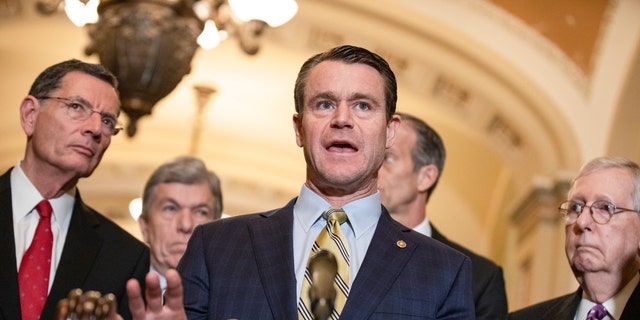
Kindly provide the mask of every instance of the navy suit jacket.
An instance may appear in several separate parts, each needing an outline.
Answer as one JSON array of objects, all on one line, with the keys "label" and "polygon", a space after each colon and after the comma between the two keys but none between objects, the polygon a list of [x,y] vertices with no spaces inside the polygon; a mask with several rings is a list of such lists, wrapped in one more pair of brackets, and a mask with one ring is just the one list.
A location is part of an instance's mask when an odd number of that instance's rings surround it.
[{"label": "navy suit jacket", "polygon": [[[143,286],[145,276],[149,269],[149,248],[117,225],[83,203],[78,192],[77,192],[69,228],[55,277],[41,316],[43,320],[53,319],[58,301],[66,297],[71,289],[80,288],[84,291],[91,290],[115,294],[118,305],[118,312],[126,319],[131,318],[126,293],[126,281],[131,278],[136,278]],[[0,177],[0,320],[14,320],[21,319],[13,224],[10,170]]]},{"label": "navy suit jacket", "polygon": [[[533,305],[510,313],[508,319],[511,320],[573,320],[577,309],[580,303],[582,295],[582,289],[578,289],[576,292],[556,298],[538,303]],[[624,308],[619,320],[636,320],[640,319],[640,283],[632,293]]]},{"label": "navy suit jacket", "polygon": [[[296,282],[293,258],[293,209],[295,199],[282,208],[263,213],[239,216],[219,220],[197,227],[190,240],[185,254],[178,267],[184,286],[185,307],[189,319],[297,319]],[[401,225],[391,218],[384,207],[377,227],[361,267],[350,290],[348,299],[341,315],[341,319],[475,319],[471,289],[471,266],[469,258],[442,244]],[[407,247],[398,245],[399,240],[403,240]]]},{"label": "navy suit jacket", "polygon": [[475,307],[476,320],[499,320],[506,319],[508,312],[508,305],[502,268],[486,258],[476,254],[443,236],[432,224],[432,238],[441,242],[461,252],[470,258],[472,265],[472,288]]}]

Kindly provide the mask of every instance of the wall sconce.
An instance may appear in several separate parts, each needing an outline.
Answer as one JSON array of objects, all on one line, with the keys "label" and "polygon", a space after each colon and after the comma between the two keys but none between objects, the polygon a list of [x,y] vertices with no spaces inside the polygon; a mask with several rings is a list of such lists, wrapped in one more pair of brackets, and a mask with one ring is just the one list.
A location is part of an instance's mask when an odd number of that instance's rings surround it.
[{"label": "wall sconce", "polygon": [[163,0],[40,0],[35,8],[42,14],[52,14],[63,4],[65,11],[73,23],[79,26],[86,24],[91,41],[85,49],[87,55],[98,54],[100,62],[117,76],[123,111],[129,120],[126,126],[126,134],[131,138],[137,133],[137,122],[142,116],[150,115],[153,107],[158,101],[168,95],[191,70],[191,61],[198,47],[209,49],[231,36],[236,37],[243,51],[250,55],[256,54],[260,46],[260,37],[268,26],[277,27],[289,21],[297,12],[297,3],[293,0]]}]

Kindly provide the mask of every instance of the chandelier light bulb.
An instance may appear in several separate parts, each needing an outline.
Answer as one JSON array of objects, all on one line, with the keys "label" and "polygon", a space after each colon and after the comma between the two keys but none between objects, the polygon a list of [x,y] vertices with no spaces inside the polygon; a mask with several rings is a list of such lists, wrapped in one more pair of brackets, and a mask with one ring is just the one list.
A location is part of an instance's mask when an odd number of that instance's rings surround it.
[{"label": "chandelier light bulb", "polygon": [[97,10],[100,0],[90,0],[85,4],[78,0],[64,0],[64,9],[68,17],[72,22],[75,26],[81,27],[89,23],[96,23],[99,18]]},{"label": "chandelier light bulb", "polygon": [[136,221],[137,221],[142,212],[142,199],[140,198],[134,198],[129,204],[129,211],[132,218]]},{"label": "chandelier light bulb", "polygon": [[219,34],[218,30],[213,20],[209,19],[205,23],[204,29],[197,39],[197,42],[203,49],[208,50],[218,46],[221,40]]},{"label": "chandelier light bulb", "polygon": [[207,1],[196,1],[192,6],[194,11],[196,15],[200,20],[205,21],[210,17],[211,17],[211,4]]},{"label": "chandelier light bulb", "polygon": [[267,23],[271,27],[277,27],[289,21],[297,12],[298,6],[295,0],[275,0],[271,1],[257,0],[229,0],[229,5],[234,14],[242,21],[261,20]]}]

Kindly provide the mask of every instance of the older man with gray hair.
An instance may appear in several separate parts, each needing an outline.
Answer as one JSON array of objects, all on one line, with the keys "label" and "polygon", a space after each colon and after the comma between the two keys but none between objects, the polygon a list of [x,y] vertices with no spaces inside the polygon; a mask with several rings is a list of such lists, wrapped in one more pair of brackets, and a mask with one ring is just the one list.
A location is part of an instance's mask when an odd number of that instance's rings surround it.
[{"label": "older man with gray hair", "polygon": [[157,272],[159,276],[162,290],[166,288],[165,272],[176,267],[183,255],[190,237],[195,227],[201,224],[215,220],[220,218],[222,213],[222,199],[221,188],[219,179],[215,173],[207,169],[202,160],[189,156],[183,156],[163,164],[155,170],[147,182],[144,189],[142,211],[138,221],[145,242],[149,245],[151,253],[151,270]]},{"label": "older man with gray hair", "polygon": [[580,286],[576,292],[537,304],[510,314],[509,319],[564,320],[633,320],[640,319],[640,214],[640,167],[635,163],[626,159],[601,157],[592,160],[583,167],[571,185],[567,200],[560,204],[559,209],[565,220],[565,251],[572,270]]}]

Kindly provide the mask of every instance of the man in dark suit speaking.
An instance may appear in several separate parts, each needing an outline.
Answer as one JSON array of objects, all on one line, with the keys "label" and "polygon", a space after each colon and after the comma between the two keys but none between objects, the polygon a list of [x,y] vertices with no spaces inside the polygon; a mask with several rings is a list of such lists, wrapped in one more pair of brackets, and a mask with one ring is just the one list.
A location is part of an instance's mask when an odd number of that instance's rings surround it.
[{"label": "man in dark suit speaking", "polygon": [[626,159],[602,157],[594,159],[584,165],[572,183],[568,196],[568,200],[561,203],[559,209],[565,221],[565,251],[572,270],[579,284],[579,289],[573,293],[539,303],[511,313],[508,319],[519,320],[635,320],[640,319],[640,255],[639,251],[640,239],[640,167],[635,163]]},{"label": "man in dark suit speaking", "polygon": [[[305,284],[305,273],[312,246],[321,242],[317,237],[330,229],[344,239],[341,255],[349,256],[337,265],[349,275],[335,279],[341,285],[335,290],[346,296],[346,301],[337,299],[332,317],[344,319],[390,319],[413,318],[436,319],[474,319],[474,308],[471,293],[471,264],[467,257],[448,247],[397,223],[381,205],[376,178],[386,150],[392,145],[400,118],[394,114],[397,97],[397,84],[393,73],[384,59],[365,49],[352,46],[341,46],[314,56],[304,63],[298,75],[294,91],[296,112],[293,121],[297,145],[302,147],[307,166],[307,178],[298,197],[282,208],[262,213],[238,216],[213,222],[196,228],[178,268],[184,287],[184,302],[188,319],[295,319],[308,317]],[[327,208],[347,214],[336,221],[329,214],[330,228],[323,213]]]},{"label": "man in dark suit speaking", "polygon": [[494,320],[505,319],[508,311],[504,280],[502,269],[491,261],[445,238],[429,221],[426,215],[426,208],[428,201],[440,178],[444,166],[446,155],[445,148],[442,140],[435,130],[423,121],[411,115],[398,113],[402,121],[396,133],[396,139],[392,147],[387,150],[384,162],[379,172],[378,183],[381,194],[382,203],[389,211],[392,217],[404,225],[452,247],[470,257],[472,264],[472,284],[475,307],[476,320]]},{"label": "man in dark suit speaking", "polygon": [[14,167],[0,177],[0,271],[0,319],[16,320],[52,319],[58,302],[74,288],[114,293],[119,307],[119,313],[126,319],[130,318],[125,286],[128,279],[135,278],[142,282],[149,269],[149,250],[144,244],[84,203],[76,186],[79,179],[90,176],[99,163],[113,136],[119,131],[117,119],[120,109],[116,78],[104,67],[75,60],[68,60],[49,67],[38,76],[20,107],[20,121],[27,138],[25,157]]}]

